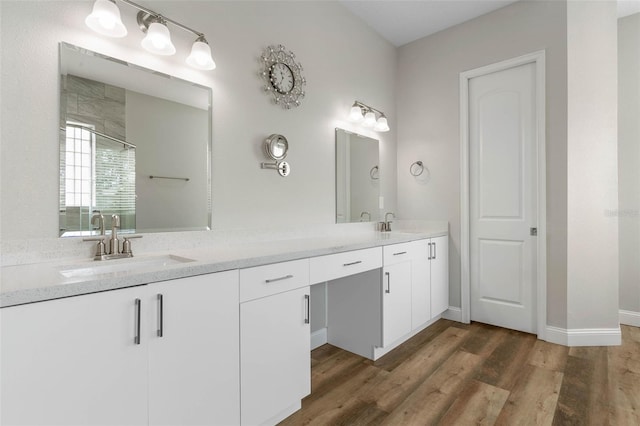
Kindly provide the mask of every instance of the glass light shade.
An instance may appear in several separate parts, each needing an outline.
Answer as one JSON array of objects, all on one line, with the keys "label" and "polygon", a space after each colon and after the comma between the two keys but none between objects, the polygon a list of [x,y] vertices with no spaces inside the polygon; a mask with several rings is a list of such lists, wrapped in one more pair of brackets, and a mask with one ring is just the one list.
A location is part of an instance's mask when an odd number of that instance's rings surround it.
[{"label": "glass light shade", "polygon": [[363,118],[362,111],[360,107],[356,105],[355,105],[351,107],[351,108],[349,117],[350,121],[357,122],[361,121]]},{"label": "glass light shade", "polygon": [[193,45],[191,51],[190,55],[186,59],[187,64],[194,68],[202,70],[212,70],[216,68],[216,65],[211,55],[211,51],[209,45],[202,41],[196,40]]},{"label": "glass light shade", "polygon": [[146,35],[141,44],[146,50],[152,53],[160,55],[171,55],[175,54],[176,50],[171,40],[170,33],[166,25],[158,22],[152,22],[149,27]]},{"label": "glass light shade", "polygon": [[370,111],[369,111],[365,114],[364,118],[363,125],[369,127],[373,127],[376,123],[376,118],[374,112]]},{"label": "glass light shade", "polygon": [[92,12],[85,20],[86,25],[94,31],[105,36],[122,38],[127,35],[127,30],[121,20],[120,12],[116,4],[109,0],[96,0],[94,4]]},{"label": "glass light shade", "polygon": [[385,132],[390,130],[386,117],[383,114],[377,121],[374,127],[374,130],[380,132]]}]

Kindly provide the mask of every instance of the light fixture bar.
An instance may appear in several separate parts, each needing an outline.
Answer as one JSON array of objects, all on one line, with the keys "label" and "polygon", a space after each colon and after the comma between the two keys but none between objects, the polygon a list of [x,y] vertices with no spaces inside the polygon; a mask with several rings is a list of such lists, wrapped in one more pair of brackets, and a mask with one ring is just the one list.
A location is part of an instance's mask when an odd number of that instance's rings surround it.
[{"label": "light fixture bar", "polygon": [[[141,31],[146,34],[141,43],[142,47],[153,54],[169,56],[176,53],[176,49],[171,40],[171,34],[168,28],[169,23],[183,30],[196,36],[189,55],[186,59],[187,65],[200,70],[212,70],[217,67],[211,53],[211,49],[204,34],[163,15],[130,0],[118,0],[138,10],[137,15],[137,22]],[[93,11],[85,20],[86,25],[97,33],[111,37],[123,37],[127,35],[127,31],[120,19],[120,12],[116,4],[116,0],[95,0]]]},{"label": "light fixture bar", "polygon": [[386,115],[381,111],[361,102],[356,100],[354,103],[354,105],[358,106],[366,110],[370,110],[380,115]]},{"label": "light fixture bar", "polygon": [[118,0],[133,7],[141,11],[158,19],[172,24],[178,27],[199,37],[206,37],[203,33],[199,32],[176,21],[154,11],[129,0]]},{"label": "light fixture bar", "polygon": [[383,112],[364,103],[356,100],[350,110],[349,119],[354,122],[362,122],[363,126],[371,128],[378,132],[386,132],[390,130],[386,116]]}]

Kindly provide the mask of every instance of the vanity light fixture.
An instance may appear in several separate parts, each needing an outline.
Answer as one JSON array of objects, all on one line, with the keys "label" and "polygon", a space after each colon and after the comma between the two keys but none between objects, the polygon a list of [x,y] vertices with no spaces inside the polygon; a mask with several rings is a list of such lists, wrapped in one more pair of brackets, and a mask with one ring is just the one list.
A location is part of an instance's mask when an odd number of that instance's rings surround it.
[{"label": "vanity light fixture", "polygon": [[148,51],[155,54],[168,56],[175,54],[176,50],[171,40],[171,36],[164,20],[161,19],[155,22],[151,22],[149,26],[146,30],[146,35],[140,44]]},{"label": "vanity light fixture", "polygon": [[349,119],[353,122],[362,122],[363,126],[371,128],[378,132],[385,132],[390,130],[385,114],[383,112],[356,100],[350,110]]},{"label": "vanity light fixture", "polygon": [[127,35],[127,29],[123,24],[120,16],[120,12],[114,0],[96,0],[93,7],[92,12],[85,20],[86,25],[93,30],[100,34],[111,37],[123,37]]},{"label": "vanity light fixture", "polygon": [[[174,55],[176,50],[171,40],[171,35],[167,24],[171,24],[195,35],[196,39],[193,44],[190,55],[186,59],[187,64],[194,68],[202,70],[213,70],[216,66],[211,54],[211,50],[204,34],[194,30],[180,23],[129,0],[117,0],[123,3],[138,9],[137,20],[139,27],[146,35],[142,41],[142,46],[151,53],[162,55]],[[96,0],[92,12],[85,21],[88,27],[100,34],[112,37],[123,37],[127,35],[127,30],[122,22],[116,0]]]},{"label": "vanity light fixture", "polygon": [[364,118],[363,125],[366,127],[373,127],[376,123],[376,117],[374,112],[373,111],[369,111],[365,113]]}]

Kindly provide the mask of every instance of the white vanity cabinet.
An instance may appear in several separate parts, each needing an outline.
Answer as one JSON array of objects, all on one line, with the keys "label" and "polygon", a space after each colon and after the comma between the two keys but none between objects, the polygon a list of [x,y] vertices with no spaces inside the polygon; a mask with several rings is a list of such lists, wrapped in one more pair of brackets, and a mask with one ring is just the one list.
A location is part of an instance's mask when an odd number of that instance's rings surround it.
[{"label": "white vanity cabinet", "polygon": [[431,281],[431,317],[437,317],[449,308],[449,280],[448,257],[448,235],[437,237],[429,239],[430,283]]},{"label": "white vanity cabinet", "polygon": [[2,402],[1,423],[5,425],[146,425],[148,417],[147,381],[148,339],[141,339],[139,345],[134,342],[137,330],[145,328],[146,317],[141,315],[139,328],[137,320],[139,311],[135,301],[143,299],[146,293],[144,286],[127,289],[74,297],[0,309],[2,328],[2,385],[1,394]]},{"label": "white vanity cabinet", "polygon": [[240,322],[241,348],[240,361],[241,383],[241,425],[276,424],[300,408],[301,399],[311,393],[310,372],[310,307],[309,260],[305,259],[240,270]]},{"label": "white vanity cabinet", "polygon": [[429,255],[429,240],[425,239],[410,242],[390,245],[383,247],[384,271],[383,280],[383,348],[424,325],[431,320],[431,284],[430,280],[431,266]]},{"label": "white vanity cabinet", "polygon": [[430,246],[427,239],[416,241],[411,243],[412,251],[412,265],[411,270],[412,274],[411,278],[412,298],[411,315],[412,313],[412,331],[420,328],[430,320],[432,319],[431,298],[431,263],[429,253]]},{"label": "white vanity cabinet", "polygon": [[239,425],[240,401],[239,376],[239,334],[238,319],[239,313],[238,270],[149,284],[145,306],[150,320],[142,338],[148,341],[149,355],[148,363],[149,403],[149,425]]},{"label": "white vanity cabinet", "polygon": [[[239,423],[238,330],[238,271],[230,271],[129,288],[0,309],[2,317],[2,424],[7,425],[148,425],[176,424],[185,425],[226,425]],[[158,293],[163,295],[163,311],[160,317]],[[158,332],[161,318],[163,324],[162,338]]]}]

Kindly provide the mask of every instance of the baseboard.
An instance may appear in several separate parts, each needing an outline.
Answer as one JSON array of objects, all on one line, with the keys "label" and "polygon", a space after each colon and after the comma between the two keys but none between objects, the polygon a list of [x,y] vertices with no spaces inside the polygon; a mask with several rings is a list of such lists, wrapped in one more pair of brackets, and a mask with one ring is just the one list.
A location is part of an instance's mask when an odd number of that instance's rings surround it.
[{"label": "baseboard", "polygon": [[327,337],[327,328],[323,328],[321,329],[316,331],[312,333],[311,334],[311,350],[315,349],[327,343],[328,342]]},{"label": "baseboard", "polygon": [[461,309],[462,308],[449,306],[449,307],[446,311],[442,313],[442,318],[453,321],[459,322],[463,322],[462,319],[462,313]]},{"label": "baseboard", "polygon": [[619,310],[619,320],[620,324],[628,325],[631,326],[640,327],[640,312],[629,311],[623,310]]},{"label": "baseboard", "polygon": [[573,347],[578,346],[616,346],[621,344],[621,332],[620,328],[584,329],[565,329],[551,326],[547,326],[546,331],[546,341],[552,343]]}]

